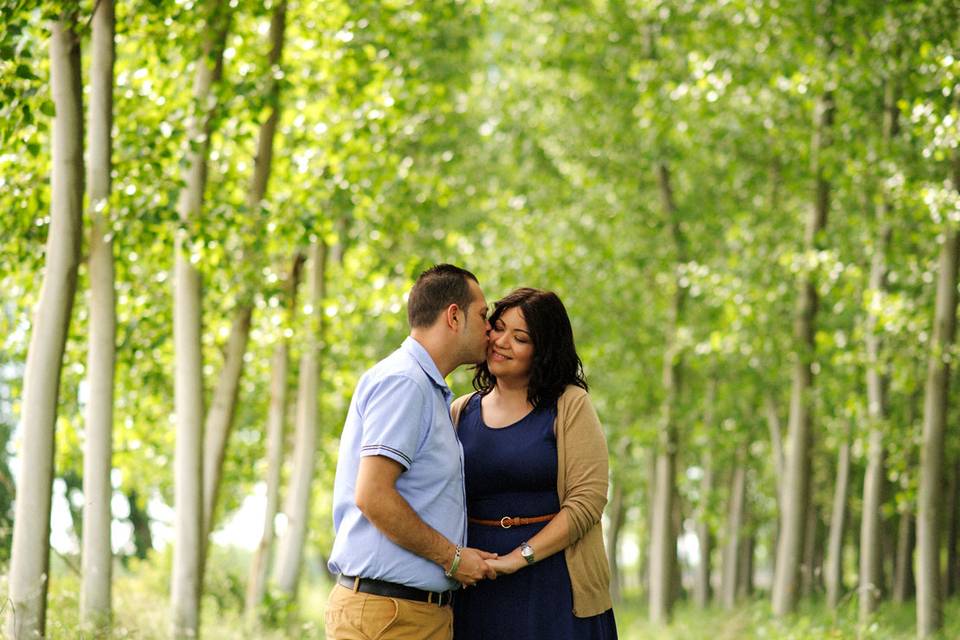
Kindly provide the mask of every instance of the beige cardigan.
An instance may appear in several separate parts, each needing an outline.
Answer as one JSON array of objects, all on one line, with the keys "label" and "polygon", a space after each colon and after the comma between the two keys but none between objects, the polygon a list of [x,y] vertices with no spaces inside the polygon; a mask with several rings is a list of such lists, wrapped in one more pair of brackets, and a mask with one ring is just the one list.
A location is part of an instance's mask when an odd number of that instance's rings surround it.
[{"label": "beige cardigan", "polygon": [[[578,617],[590,617],[604,612],[613,606],[609,592],[610,572],[604,549],[601,516],[607,501],[608,477],[608,450],[600,422],[586,391],[573,385],[567,387],[558,400],[555,428],[558,454],[557,488],[562,510],[566,510],[570,524],[569,543],[564,552],[573,591],[573,614]],[[454,425],[458,424],[460,413],[473,393],[454,400],[451,408]]]}]

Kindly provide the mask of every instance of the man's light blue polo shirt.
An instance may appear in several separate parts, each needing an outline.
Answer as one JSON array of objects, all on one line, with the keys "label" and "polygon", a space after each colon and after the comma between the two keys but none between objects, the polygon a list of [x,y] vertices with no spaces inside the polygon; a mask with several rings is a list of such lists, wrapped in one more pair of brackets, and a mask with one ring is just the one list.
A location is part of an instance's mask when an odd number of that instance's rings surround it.
[{"label": "man's light blue polo shirt", "polygon": [[361,378],[353,396],[341,438],[333,497],[333,517],[336,536],[328,567],[334,573],[384,580],[432,591],[443,591],[457,587],[459,583],[445,577],[443,568],[393,543],[363,516],[355,502],[356,477],[361,456],[386,456],[404,467],[396,483],[397,490],[424,522],[455,544],[465,545],[466,519],[463,454],[450,417],[451,392],[428,352],[413,338],[407,337],[400,348],[365,373]]}]

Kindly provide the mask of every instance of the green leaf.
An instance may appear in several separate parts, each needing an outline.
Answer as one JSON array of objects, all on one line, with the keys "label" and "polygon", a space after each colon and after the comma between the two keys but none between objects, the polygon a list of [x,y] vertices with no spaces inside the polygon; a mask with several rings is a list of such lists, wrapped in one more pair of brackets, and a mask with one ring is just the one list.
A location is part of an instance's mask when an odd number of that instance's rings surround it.
[{"label": "green leaf", "polygon": [[19,78],[30,80],[37,79],[37,77],[27,65],[23,64],[19,64],[16,69],[15,75]]}]

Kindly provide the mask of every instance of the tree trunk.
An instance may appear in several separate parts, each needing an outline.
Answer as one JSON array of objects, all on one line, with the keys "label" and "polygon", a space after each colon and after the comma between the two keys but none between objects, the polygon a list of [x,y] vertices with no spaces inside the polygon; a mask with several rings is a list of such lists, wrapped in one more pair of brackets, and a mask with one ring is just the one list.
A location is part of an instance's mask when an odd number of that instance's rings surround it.
[{"label": "tree trunk", "polygon": [[[643,507],[644,518],[641,533],[638,537],[638,548],[642,550],[651,548],[654,512],[653,507],[656,489],[656,452],[651,448],[644,450],[643,459],[646,472],[646,503]],[[647,588],[645,596],[649,597],[650,573],[650,553],[641,553],[638,562],[638,574],[640,589]]]},{"label": "tree trunk", "polygon": [[[270,401],[267,423],[267,466],[266,499],[262,536],[252,562],[245,600],[245,607],[249,623],[256,619],[257,610],[264,597],[274,538],[274,523],[278,507],[287,402],[287,374],[289,358],[289,340],[281,335],[275,347],[271,367]],[[299,285],[303,262],[303,254],[296,254],[288,283],[287,308],[288,319],[287,326],[291,324],[296,308],[296,293]]]},{"label": "tree trunk", "polygon": [[960,556],[958,556],[958,537],[960,533],[960,495],[960,457],[954,464],[951,474],[947,508],[948,535],[947,544],[947,564],[945,578],[945,596],[949,598],[957,593],[960,586]]},{"label": "tree trunk", "polygon": [[702,468],[703,474],[700,485],[700,499],[697,512],[696,531],[699,549],[699,562],[696,568],[694,587],[694,600],[697,607],[702,609],[708,606],[712,596],[711,583],[711,561],[713,538],[709,523],[711,501],[714,491],[714,469],[711,433],[714,425],[714,421],[717,381],[716,377],[710,377],[704,402],[704,422],[708,435],[703,455]]},{"label": "tree trunk", "polygon": [[[886,416],[886,380],[880,358],[881,344],[877,329],[877,311],[869,298],[865,305],[867,312],[866,338],[867,366],[866,378],[869,416],[871,427],[868,438],[868,462],[864,482],[859,554],[859,623],[866,625],[879,602],[882,571],[881,562],[881,518],[882,492],[885,475],[885,451],[882,426]],[[878,236],[872,257],[868,288],[869,296],[883,296],[886,284],[886,256],[891,238],[890,215],[892,206],[886,193],[877,208]],[[887,80],[884,92],[884,123],[883,127],[884,149],[889,152],[890,143],[897,130],[898,115],[894,84]]]},{"label": "tree trunk", "polygon": [[82,476],[72,470],[67,470],[58,477],[64,485],[64,496],[66,500],[75,540],[79,542],[83,540],[83,507],[74,501],[74,496],[83,496],[83,480]]},{"label": "tree trunk", "polygon": [[136,557],[141,560],[146,559],[153,546],[152,533],[150,529],[150,519],[145,504],[141,508],[139,496],[136,490],[132,489],[126,495],[129,507],[129,515],[128,519],[133,529],[133,540]]},{"label": "tree trunk", "polygon": [[685,519],[683,512],[683,502],[681,496],[675,494],[673,502],[672,533],[673,537],[674,560],[672,565],[671,580],[671,605],[681,600],[683,596],[682,567],[678,551],[678,545],[680,536],[683,531],[683,523]]},{"label": "tree trunk", "polygon": [[9,607],[7,635],[16,639],[44,636],[48,574],[51,493],[54,467],[54,440],[62,363],[76,287],[82,228],[82,206],[84,185],[82,101],[80,43],[76,35],[76,13],[69,13],[51,25],[50,52],[51,89],[56,113],[53,121],[50,224],[46,247],[46,267],[39,299],[35,308],[23,384],[21,421],[22,445],[18,476],[9,582]]},{"label": "tree trunk", "polygon": [[[225,361],[214,393],[212,405],[205,424],[204,465],[204,543],[206,547],[213,528],[227,443],[232,430],[238,396],[238,391],[250,330],[254,304],[248,300],[238,304],[227,345]],[[265,196],[272,167],[273,145],[280,114],[279,95],[280,84],[275,77],[275,71],[281,60],[285,29],[286,3],[281,1],[274,10],[270,31],[271,49],[268,60],[271,83],[267,98],[272,105],[270,116],[261,126],[253,172],[247,199],[248,208],[252,211],[258,210]]]},{"label": "tree trunk", "polygon": [[171,581],[172,635],[176,639],[199,637],[199,612],[202,583],[201,573],[204,544],[203,529],[203,420],[204,410],[202,364],[201,322],[202,312],[200,274],[190,259],[191,239],[188,230],[196,217],[201,213],[207,175],[207,161],[211,128],[210,107],[212,86],[220,79],[228,21],[228,11],[225,3],[220,0],[207,15],[206,35],[202,56],[197,63],[193,91],[195,113],[188,123],[189,148],[187,152],[185,186],[180,192],[176,208],[181,225],[175,236],[174,293],[175,408],[176,430],[174,473],[174,501],[175,509],[173,563]]},{"label": "tree trunk", "polygon": [[843,594],[843,544],[847,515],[847,499],[850,470],[850,450],[849,435],[845,435],[838,454],[837,472],[831,517],[825,570],[824,575],[827,593],[827,604],[829,608],[834,609],[838,606],[840,599]]},{"label": "tree trunk", "polygon": [[668,167],[660,162],[656,168],[663,210],[668,218],[676,253],[673,298],[670,306],[667,332],[668,340],[665,351],[663,367],[664,396],[656,462],[656,483],[654,496],[650,559],[649,613],[652,624],[666,624],[672,613],[673,566],[676,561],[676,536],[672,525],[673,503],[675,496],[675,472],[678,438],[675,414],[682,368],[682,359],[677,335],[682,321],[686,290],[680,284],[680,266],[686,262],[685,242],[680,227],[677,208],[674,202]]},{"label": "tree trunk", "polygon": [[740,566],[740,552],[742,539],[741,535],[746,494],[746,471],[742,449],[737,456],[731,482],[727,513],[726,538],[723,555],[721,590],[721,601],[725,609],[731,610],[735,607],[737,595],[738,573]]},{"label": "tree trunk", "polygon": [[318,240],[311,245],[307,264],[307,287],[309,294],[309,305],[312,315],[300,364],[297,404],[296,434],[294,448],[294,458],[285,510],[287,518],[287,527],[281,540],[275,578],[279,589],[291,600],[295,599],[302,565],[303,549],[306,537],[310,503],[310,490],[314,471],[318,424],[317,426],[319,362],[322,331],[322,315],[325,281],[325,246]]},{"label": "tree trunk", "polygon": [[[764,401],[768,427],[771,439],[774,469],[784,470],[784,454],[782,440],[782,426],[779,411],[773,394],[769,392],[765,395]],[[779,518],[773,522],[770,550],[774,550],[770,554],[770,570],[772,575],[776,575],[776,550],[778,546],[779,536]],[[784,506],[783,489],[783,474],[778,471],[775,475],[776,502],[778,511],[781,515]]]},{"label": "tree trunk", "polygon": [[111,483],[113,410],[116,326],[115,293],[112,234],[108,213],[111,188],[111,172],[114,45],[114,0],[102,0],[96,4],[92,27],[91,85],[89,119],[89,175],[91,233],[89,267],[90,293],[88,369],[89,399],[87,407],[83,480],[83,497],[82,580],[80,598],[81,623],[89,629],[102,629],[110,623],[112,557],[111,534]]},{"label": "tree trunk", "polygon": [[[708,449],[704,452],[703,473],[700,487],[701,499],[700,511],[696,525],[700,559],[696,572],[694,595],[696,605],[700,608],[706,608],[709,604],[712,596],[711,581],[711,559],[713,543],[713,537],[709,524],[709,508],[710,498],[714,491],[714,474],[712,452]],[[712,424],[712,420],[706,423],[709,429]]]},{"label": "tree trunk", "polygon": [[[765,397],[764,401],[768,427],[770,433],[772,450],[773,456],[774,468],[779,470],[784,468],[784,453],[782,441],[782,427],[780,417],[773,394],[768,392]],[[778,472],[775,477],[778,507],[782,508],[783,476]]]},{"label": "tree trunk", "polygon": [[253,307],[247,304],[240,304],[236,310],[225,350],[224,361],[216,387],[213,394],[211,406],[207,413],[204,428],[203,490],[204,542],[205,547],[213,528],[213,519],[218,497],[227,442],[233,425],[244,358],[250,333]]},{"label": "tree trunk", "polygon": [[818,515],[815,505],[811,504],[808,508],[804,536],[804,545],[800,571],[800,593],[802,598],[809,598],[813,595],[815,588],[817,561],[817,553],[819,545],[818,534]]},{"label": "tree trunk", "polygon": [[[881,562],[879,568],[877,587],[881,597],[890,592],[887,580],[892,580],[895,573],[898,519],[892,516],[881,519],[880,547],[881,551]],[[887,501],[889,494],[888,481],[884,480],[883,496],[882,501]]]},{"label": "tree trunk", "polygon": [[[859,581],[858,588],[860,624],[867,624],[871,615],[875,611],[881,595],[881,577],[882,573],[881,560],[881,503],[884,468],[884,449],[882,431],[878,428],[872,428],[868,437],[868,464],[864,478],[863,509],[860,535],[859,558]],[[870,375],[868,371],[868,395],[870,395]]]},{"label": "tree trunk", "polygon": [[[804,542],[804,535],[809,505],[810,463],[810,449],[812,442],[810,395],[813,385],[811,366],[815,349],[814,336],[818,298],[812,273],[800,278],[794,321],[794,337],[796,346],[785,457],[782,501],[772,602],[775,615],[782,616],[794,610],[798,599],[797,582]],[[815,198],[806,223],[805,246],[808,251],[814,251],[819,244],[817,236],[825,228],[829,206],[830,187],[821,158],[823,149],[828,147],[833,111],[832,95],[827,91],[818,103],[812,150],[812,167],[815,178]]]},{"label": "tree trunk", "polygon": [[[608,513],[610,525],[607,531],[607,539],[606,548],[611,577],[610,589],[611,597],[615,603],[621,602],[622,587],[621,582],[621,574],[619,564],[619,539],[625,519],[626,508],[625,504],[623,483],[622,479],[615,479],[612,485],[612,495],[608,505]],[[626,454],[625,447],[621,447],[621,452]]]},{"label": "tree trunk", "polygon": [[[741,536],[740,559],[740,565],[738,569],[737,596],[738,599],[746,599],[753,593],[753,558],[755,546],[755,534],[747,536]],[[744,521],[748,518],[745,504]]]},{"label": "tree trunk", "polygon": [[[924,413],[918,498],[917,537],[918,559],[917,592],[917,615],[918,637],[923,638],[933,635],[943,626],[940,556],[941,552],[939,515],[943,508],[943,475],[945,434],[950,372],[950,361],[942,355],[950,351],[956,331],[958,256],[960,252],[960,236],[957,223],[949,220],[945,221],[944,238],[939,259],[934,323],[930,348],[924,400]],[[953,161],[953,186],[960,191],[960,153]]]},{"label": "tree trunk", "polygon": [[900,604],[906,603],[915,593],[915,584],[913,568],[913,553],[915,546],[915,516],[910,510],[906,510],[900,516],[898,528],[894,585],[893,583],[892,597],[895,603]]}]

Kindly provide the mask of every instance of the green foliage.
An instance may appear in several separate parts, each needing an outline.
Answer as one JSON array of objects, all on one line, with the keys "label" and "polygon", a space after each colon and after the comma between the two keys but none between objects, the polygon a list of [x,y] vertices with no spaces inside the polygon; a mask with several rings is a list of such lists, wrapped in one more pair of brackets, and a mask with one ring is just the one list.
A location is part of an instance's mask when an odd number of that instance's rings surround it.
[{"label": "green foliage", "polygon": [[[647,460],[661,422],[664,347],[674,283],[684,289],[688,306],[677,331],[684,374],[675,412],[679,433],[679,488],[685,514],[701,513],[721,538],[731,469],[749,463],[750,531],[767,538],[776,524],[776,476],[766,405],[785,423],[791,366],[798,357],[811,357],[815,379],[814,506],[824,514],[832,491],[836,449],[849,438],[860,477],[870,428],[880,426],[887,444],[888,514],[908,509],[915,498],[924,364],[930,340],[938,237],[960,209],[950,163],[958,139],[956,10],[949,0],[898,3],[834,2],[828,15],[803,3],[604,0],[586,3],[509,0],[463,2],[291,0],[283,60],[269,67],[267,32],[274,3],[235,1],[222,81],[218,86],[205,209],[188,223],[189,252],[203,278],[204,380],[210,396],[235,306],[253,304],[253,326],[221,494],[221,522],[237,509],[264,475],[264,433],[272,349],[283,336],[291,340],[290,389],[296,384],[299,354],[308,332],[319,331],[322,342],[319,447],[309,552],[323,558],[331,546],[330,497],[339,433],[357,378],[404,338],[404,294],[420,270],[439,261],[459,262],[476,272],[491,302],[519,285],[554,289],[568,306],[595,404],[608,433],[614,478],[626,488],[629,528],[643,532],[647,516]],[[106,207],[116,259],[118,335],[114,465],[121,492],[172,505],[173,422],[172,261],[188,119],[195,110],[190,87],[206,25],[195,17],[197,4],[151,0],[117,4],[113,191]],[[20,412],[19,391],[49,226],[51,106],[45,11],[21,0],[0,3],[0,211],[0,447]],[[787,623],[774,623],[762,605],[753,604],[734,615],[682,613],[670,633],[693,638],[710,619],[736,637],[818,637],[854,632],[848,606],[833,620],[815,607]],[[57,447],[57,474],[80,474],[88,310],[78,297],[64,365]],[[806,251],[802,222],[813,197],[813,110],[827,91],[836,107],[832,143],[819,158],[832,195],[827,228]],[[306,322],[303,292],[291,311],[286,292],[293,257],[315,238],[330,248],[321,328]],[[245,564],[215,548],[208,579],[209,612],[237,617]],[[880,367],[889,381],[887,416],[879,426],[868,419],[864,386],[867,326],[873,317],[882,343]],[[259,128],[275,107],[280,113],[270,184],[263,202],[248,202]],[[798,279],[812,277],[820,299],[813,354],[797,348],[791,323]],[[168,586],[162,559],[153,558],[118,576],[117,588],[131,584],[149,611]],[[668,168],[685,244],[678,255],[656,178],[659,167]],[[886,287],[874,291],[867,280],[884,225],[890,226]],[[306,608],[270,600],[265,622],[288,628]],[[888,141],[882,135],[886,86],[894,86],[900,128]],[[901,633],[901,610],[881,612],[875,637]],[[708,452],[719,475],[713,494],[703,495],[698,481]],[[656,635],[626,606],[621,634]],[[11,492],[0,464],[0,548]],[[450,378],[457,394],[469,390],[469,371]],[[90,285],[85,265],[78,281],[82,297]],[[152,628],[166,628],[160,617],[129,630]],[[704,400],[713,384],[717,394],[709,412]]]}]

